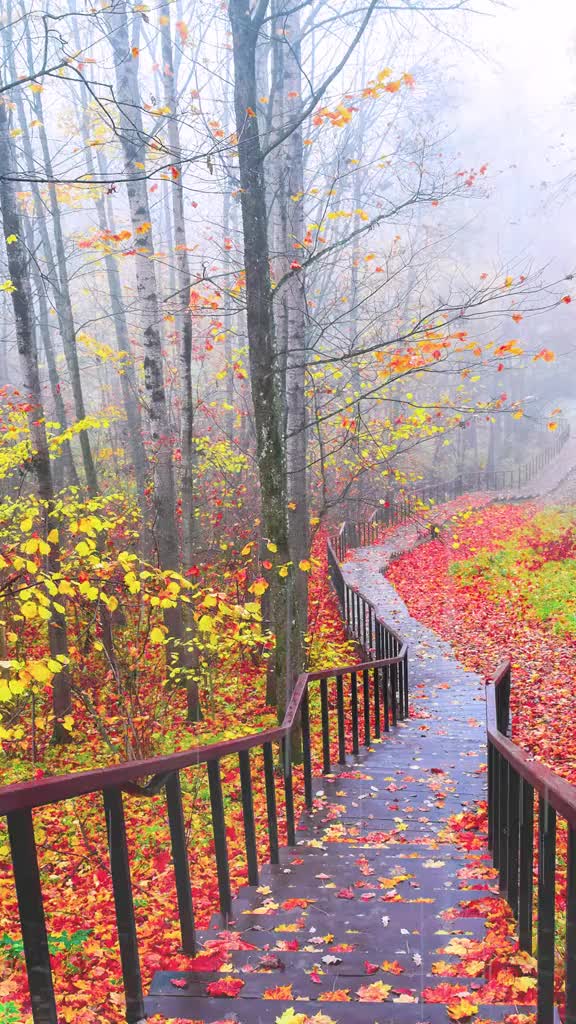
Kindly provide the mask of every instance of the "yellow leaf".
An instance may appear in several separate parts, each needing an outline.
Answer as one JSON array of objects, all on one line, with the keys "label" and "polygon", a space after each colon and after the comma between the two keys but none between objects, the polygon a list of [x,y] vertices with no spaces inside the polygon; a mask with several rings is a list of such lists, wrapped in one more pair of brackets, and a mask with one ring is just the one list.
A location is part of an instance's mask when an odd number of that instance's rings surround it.
[{"label": "yellow leaf", "polygon": [[296,1013],[294,1009],[290,1007],[276,1017],[276,1024],[305,1024],[308,1018],[305,1013]]},{"label": "yellow leaf", "polygon": [[150,642],[154,644],[162,644],[164,641],[164,633],[160,627],[154,627],[150,633]]},{"label": "yellow leaf", "polygon": [[260,579],[256,581],[248,588],[250,592],[258,596],[262,596],[268,588],[268,583],[264,579]]},{"label": "yellow leaf", "polygon": [[274,543],[269,541],[267,544],[267,548],[269,552],[276,553],[278,550],[277,545]]},{"label": "yellow leaf", "polygon": [[58,529],[54,528],[48,533],[47,538],[48,542],[52,544],[57,544],[59,541],[59,533]]},{"label": "yellow leaf", "polygon": [[35,602],[27,601],[21,606],[20,611],[24,618],[29,620],[35,618],[38,612],[38,607]]},{"label": "yellow leaf", "polygon": [[311,564],[309,560],[305,559],[299,562],[299,567],[302,571],[307,572],[311,569]]},{"label": "yellow leaf", "polygon": [[6,243],[9,245],[13,244],[18,241],[18,236],[14,234],[10,234],[6,239]]},{"label": "yellow leaf", "polygon": [[213,627],[213,620],[211,616],[207,615],[202,615],[198,623],[198,629],[202,632],[211,632]]},{"label": "yellow leaf", "polygon": [[[47,665],[40,662],[32,662],[27,668],[32,678],[41,683],[49,682],[52,678],[54,674]],[[59,664],[56,671],[60,671],[60,667]]]},{"label": "yellow leaf", "polygon": [[465,998],[462,998],[448,1005],[447,1009],[447,1013],[451,1020],[458,1021],[466,1019],[475,1015],[478,1011],[478,1005]]}]

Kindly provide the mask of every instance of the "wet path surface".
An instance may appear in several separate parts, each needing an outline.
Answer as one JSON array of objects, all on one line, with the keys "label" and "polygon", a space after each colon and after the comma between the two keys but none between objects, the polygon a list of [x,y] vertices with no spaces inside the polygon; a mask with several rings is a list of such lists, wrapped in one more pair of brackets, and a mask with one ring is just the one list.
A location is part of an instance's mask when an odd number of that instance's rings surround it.
[{"label": "wet path surface", "polygon": [[[473,852],[466,851],[450,816],[472,811],[485,796],[484,680],[460,667],[446,644],[415,620],[380,571],[391,551],[404,547],[410,527],[402,527],[381,547],[358,550],[344,568],[347,580],[375,603],[379,614],[409,642],[411,717],[358,757],[349,756],[346,768],[334,767],[332,775],[314,779],[315,810],[301,819],[296,849],[283,851],[281,866],[263,868],[260,890],[244,888],[234,904],[233,944],[254,946],[232,953],[225,973],[162,973],[155,976],[148,1011],[186,1019],[272,1024],[292,1007],[297,1024],[312,1019],[373,1024],[386,1021],[504,1020],[509,1013],[530,1012],[532,1006],[517,1007],[506,988],[499,989],[499,1004],[494,1004],[494,968],[487,953],[498,926],[498,971],[507,955],[518,958],[515,936],[495,886],[483,834],[471,828]],[[522,1003],[533,1002],[532,966],[527,962],[511,968],[513,978],[524,975]],[[240,990],[236,998],[210,998],[210,982],[233,981]],[[477,950],[474,973],[470,974],[470,950]],[[474,900],[474,917],[461,902]],[[217,936],[218,925],[204,939]]]}]

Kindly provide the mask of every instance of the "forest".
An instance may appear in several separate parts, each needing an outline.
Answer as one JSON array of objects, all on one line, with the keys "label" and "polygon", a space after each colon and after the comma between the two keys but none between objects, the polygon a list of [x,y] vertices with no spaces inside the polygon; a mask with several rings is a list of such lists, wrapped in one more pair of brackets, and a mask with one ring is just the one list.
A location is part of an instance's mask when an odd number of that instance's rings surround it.
[{"label": "forest", "polygon": [[[562,242],[564,167],[543,126],[541,147],[552,170],[533,204],[539,160],[506,164],[490,127],[467,145],[482,104],[473,82],[487,83],[500,58],[482,42],[482,19],[531,54],[532,0],[510,13],[491,0],[226,0],[3,0],[0,20],[0,1024],[162,1020],[364,1024],[375,1016],[326,1014],[318,1001],[443,1004],[445,1017],[406,1017],[406,1022],[481,1019],[497,1003],[508,1024],[551,1023],[552,1004],[576,1021],[576,989],[568,984],[576,922],[576,799],[564,818],[552,856],[558,867],[551,926],[537,894],[549,837],[542,804],[530,822],[541,852],[527,867],[509,838],[504,881],[498,829],[510,837],[527,780],[505,745],[513,742],[571,792],[576,775],[572,735],[576,568],[573,414],[573,266]],[[330,781],[349,778],[371,797],[366,756],[348,776],[341,766],[363,746],[387,759],[386,742],[426,744],[442,686],[469,702],[478,677],[491,677],[502,657],[511,661],[487,694],[488,731],[474,804],[452,802],[458,780],[430,805],[440,816],[426,856],[440,866],[458,849],[458,876],[491,893],[488,917],[487,937],[469,936],[429,963],[425,936],[410,959],[423,973],[417,985],[390,938],[377,965],[365,958],[359,973],[383,975],[359,988],[346,973],[318,995],[314,987],[355,948],[345,936],[274,941],[244,979],[242,956],[260,946],[233,929],[232,900],[248,886],[265,899],[253,913],[314,912],[314,898],[257,884],[258,864],[275,863],[321,820],[335,843],[355,842],[360,832],[330,832],[342,812]],[[276,971],[278,956],[299,950],[310,958],[301,991],[289,971],[257,988],[258,974]],[[402,823],[370,844],[394,845],[415,808],[390,794],[380,818]],[[413,875],[385,865],[379,899],[411,903],[402,886]],[[464,746],[485,711],[473,705],[449,727]],[[483,997],[449,979],[433,990],[434,977],[484,979]],[[353,899],[352,881],[334,882],[338,899]],[[495,856],[481,864],[475,834]],[[497,703],[498,735],[490,733],[491,700]],[[428,656],[441,676],[419,677]],[[508,819],[490,808],[502,791]],[[530,933],[522,900],[529,876]]]}]

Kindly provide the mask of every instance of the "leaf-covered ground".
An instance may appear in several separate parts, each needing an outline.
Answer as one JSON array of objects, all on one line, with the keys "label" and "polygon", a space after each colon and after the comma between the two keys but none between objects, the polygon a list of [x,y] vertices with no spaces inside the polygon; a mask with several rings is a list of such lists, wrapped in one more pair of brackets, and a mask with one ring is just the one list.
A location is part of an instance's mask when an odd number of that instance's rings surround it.
[{"label": "leaf-covered ground", "polygon": [[569,515],[545,512],[533,505],[491,505],[444,526],[440,537],[403,556],[391,566],[387,574],[413,615],[449,642],[463,665],[490,676],[503,656],[512,658],[514,737],[557,772],[574,782],[576,778],[576,749],[573,738],[573,722],[576,711],[576,693],[573,683],[576,648],[576,631],[567,620],[572,612],[572,595],[576,590],[576,563]]}]

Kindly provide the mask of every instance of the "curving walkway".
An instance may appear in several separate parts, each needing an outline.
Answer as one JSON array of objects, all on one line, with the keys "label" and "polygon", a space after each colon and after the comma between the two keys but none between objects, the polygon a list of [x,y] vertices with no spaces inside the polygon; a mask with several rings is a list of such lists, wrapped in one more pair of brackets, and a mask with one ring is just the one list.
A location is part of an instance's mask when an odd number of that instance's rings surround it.
[{"label": "curving walkway", "polygon": [[[448,1020],[504,1020],[509,1014],[530,1011],[535,993],[532,960],[519,953],[505,902],[496,896],[483,833],[473,830],[465,834],[475,850],[467,853],[450,823],[451,816],[469,810],[485,797],[485,740],[483,680],[462,668],[446,643],[413,619],[381,571],[390,556],[412,542],[410,525],[396,530],[377,548],[359,549],[344,567],[347,581],[358,586],[409,643],[411,718],[355,759],[349,756],[347,768],[335,767],[331,776],[315,779],[315,811],[301,819],[297,848],[283,851],[281,866],[264,868],[259,890],[244,888],[234,904],[234,924],[227,936],[229,945],[244,947],[229,953],[223,972],[164,972],[156,975],[146,1009],[174,1018],[210,1022],[231,1020],[246,1024],[301,1023],[312,1020],[357,1024],[444,1022]],[[212,983],[226,983],[236,998],[210,996]],[[520,986],[497,989],[503,967]],[[202,938],[208,943],[222,931],[218,921]],[[499,937],[498,953],[490,946],[497,928]],[[462,904],[474,899],[474,915]],[[477,951],[471,974],[469,951]]]}]

